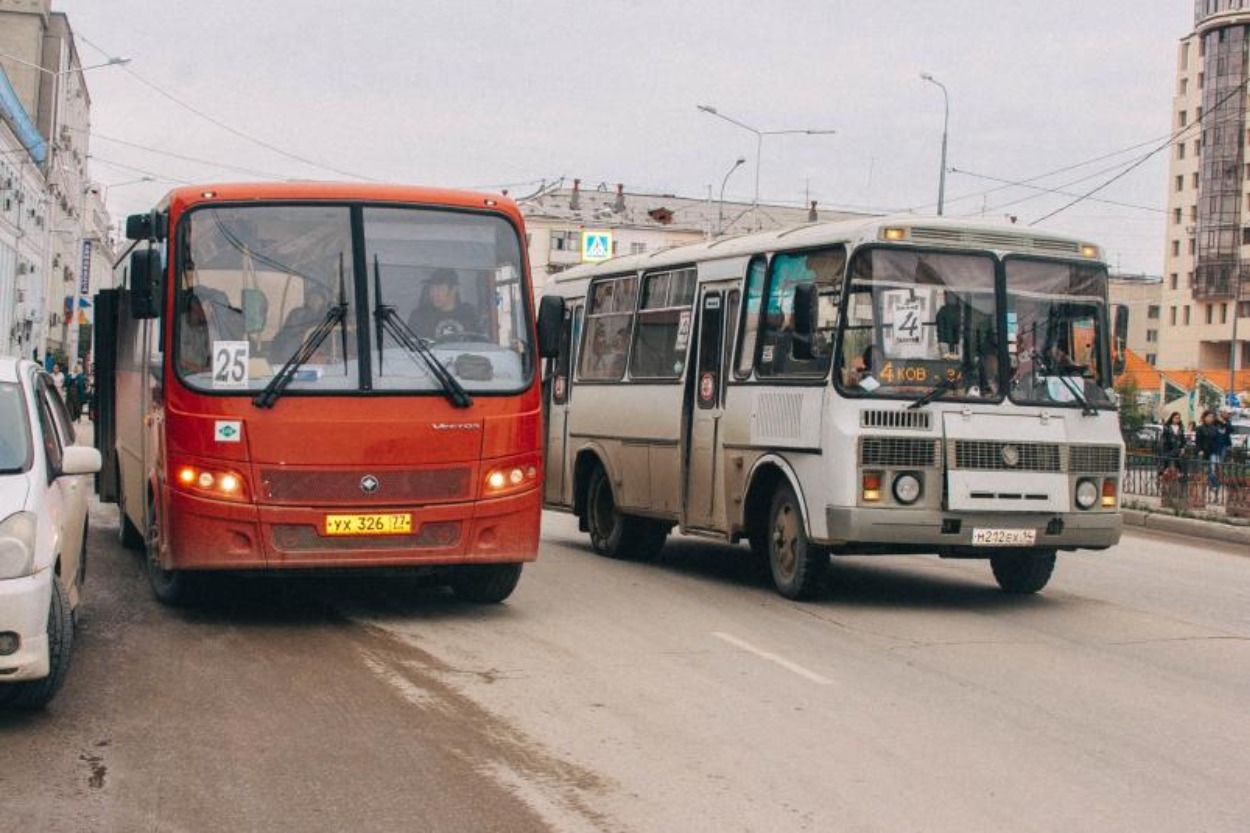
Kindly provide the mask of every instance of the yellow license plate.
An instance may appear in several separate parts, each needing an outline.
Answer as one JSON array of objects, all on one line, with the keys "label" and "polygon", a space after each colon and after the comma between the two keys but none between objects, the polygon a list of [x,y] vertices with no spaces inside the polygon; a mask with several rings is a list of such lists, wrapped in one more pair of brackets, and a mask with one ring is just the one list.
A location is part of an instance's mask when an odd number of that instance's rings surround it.
[{"label": "yellow license plate", "polygon": [[379,513],[377,514],[338,514],[325,516],[323,529],[326,536],[388,535],[410,534],[412,530],[412,513],[397,513],[393,514]]}]

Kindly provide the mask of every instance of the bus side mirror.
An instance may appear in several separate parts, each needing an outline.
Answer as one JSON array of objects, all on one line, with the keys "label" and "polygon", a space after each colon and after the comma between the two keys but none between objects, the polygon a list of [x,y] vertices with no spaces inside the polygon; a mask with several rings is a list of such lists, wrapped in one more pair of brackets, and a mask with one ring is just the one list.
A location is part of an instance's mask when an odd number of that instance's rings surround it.
[{"label": "bus side mirror", "polygon": [[126,238],[130,240],[163,240],[167,238],[168,224],[168,216],[161,212],[154,210],[148,213],[129,215],[126,221]]},{"label": "bus side mirror", "polygon": [[151,247],[132,252],[130,260],[130,295],[131,317],[137,320],[159,318],[161,311],[162,286],[161,281],[161,260],[159,251]]},{"label": "bus side mirror", "polygon": [[549,358],[558,356],[560,348],[561,337],[565,314],[565,302],[562,297],[554,296],[544,296],[540,302],[537,326],[539,355],[544,358]]},{"label": "bus side mirror", "polygon": [[812,340],[817,328],[818,293],[815,283],[804,283],[796,285],[793,300],[793,316],[794,336],[793,353],[795,358],[804,360],[813,358]]}]

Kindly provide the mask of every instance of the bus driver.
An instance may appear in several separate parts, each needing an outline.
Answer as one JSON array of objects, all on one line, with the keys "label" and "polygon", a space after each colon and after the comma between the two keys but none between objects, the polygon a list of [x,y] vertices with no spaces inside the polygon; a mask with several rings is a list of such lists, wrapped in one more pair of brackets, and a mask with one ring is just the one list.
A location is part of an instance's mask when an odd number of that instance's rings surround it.
[{"label": "bus driver", "polygon": [[410,315],[407,325],[423,338],[434,340],[453,340],[459,335],[481,333],[483,329],[475,308],[471,305],[461,302],[459,294],[459,279],[455,271],[447,268],[435,269],[425,284],[420,302]]}]

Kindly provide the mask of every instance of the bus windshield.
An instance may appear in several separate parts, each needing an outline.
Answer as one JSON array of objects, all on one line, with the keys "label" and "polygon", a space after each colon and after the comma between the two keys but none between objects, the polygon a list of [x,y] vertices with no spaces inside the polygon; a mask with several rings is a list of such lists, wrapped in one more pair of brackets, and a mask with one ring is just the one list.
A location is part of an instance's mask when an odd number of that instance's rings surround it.
[{"label": "bus windshield", "polygon": [[[527,387],[535,365],[518,235],[511,223],[495,215],[411,207],[366,207],[323,203],[213,206],[189,210],[176,230],[178,255],[173,342],[173,364],[188,387],[207,392],[248,395],[263,391],[288,364],[291,375],[284,394],[364,391],[443,394],[448,386],[439,365],[467,392],[514,392]],[[398,322],[429,348],[424,358],[378,322],[383,318]],[[353,235],[353,212],[360,217],[363,234]]]},{"label": "bus windshield", "polygon": [[1008,343],[1011,366],[1011,399],[1023,403],[1112,405],[1106,390],[1111,385],[1110,370],[1103,361],[1106,273],[1104,266],[1074,264],[1019,258],[1005,259]]},{"label": "bus windshield", "polygon": [[840,323],[840,369],[834,378],[841,391],[852,396],[922,397],[939,387],[948,398],[979,400],[999,398],[1000,340],[995,295],[995,262],[989,255],[937,253],[877,247],[858,253],[852,263],[845,312]]}]

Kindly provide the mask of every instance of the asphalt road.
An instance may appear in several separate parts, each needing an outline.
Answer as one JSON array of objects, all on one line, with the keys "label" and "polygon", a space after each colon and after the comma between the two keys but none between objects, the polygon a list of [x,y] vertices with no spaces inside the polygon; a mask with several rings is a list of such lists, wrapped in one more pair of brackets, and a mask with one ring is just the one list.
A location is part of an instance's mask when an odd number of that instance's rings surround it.
[{"label": "asphalt road", "polygon": [[1054,581],[1041,596],[1021,599],[999,594],[985,564],[906,557],[840,559],[825,599],[797,605],[777,597],[745,549],[675,538],[657,564],[617,562],[595,557],[570,517],[547,515],[542,560],[527,569],[517,593],[501,607],[466,606],[441,590],[395,579],[221,582],[216,604],[175,612],[151,602],[136,555],[118,549],[114,508],[96,507],[84,609],[69,682],[46,714],[0,714],[0,830],[859,831],[1246,830],[1250,814],[1250,556],[1196,542],[1130,533],[1113,552],[1061,557]]}]

